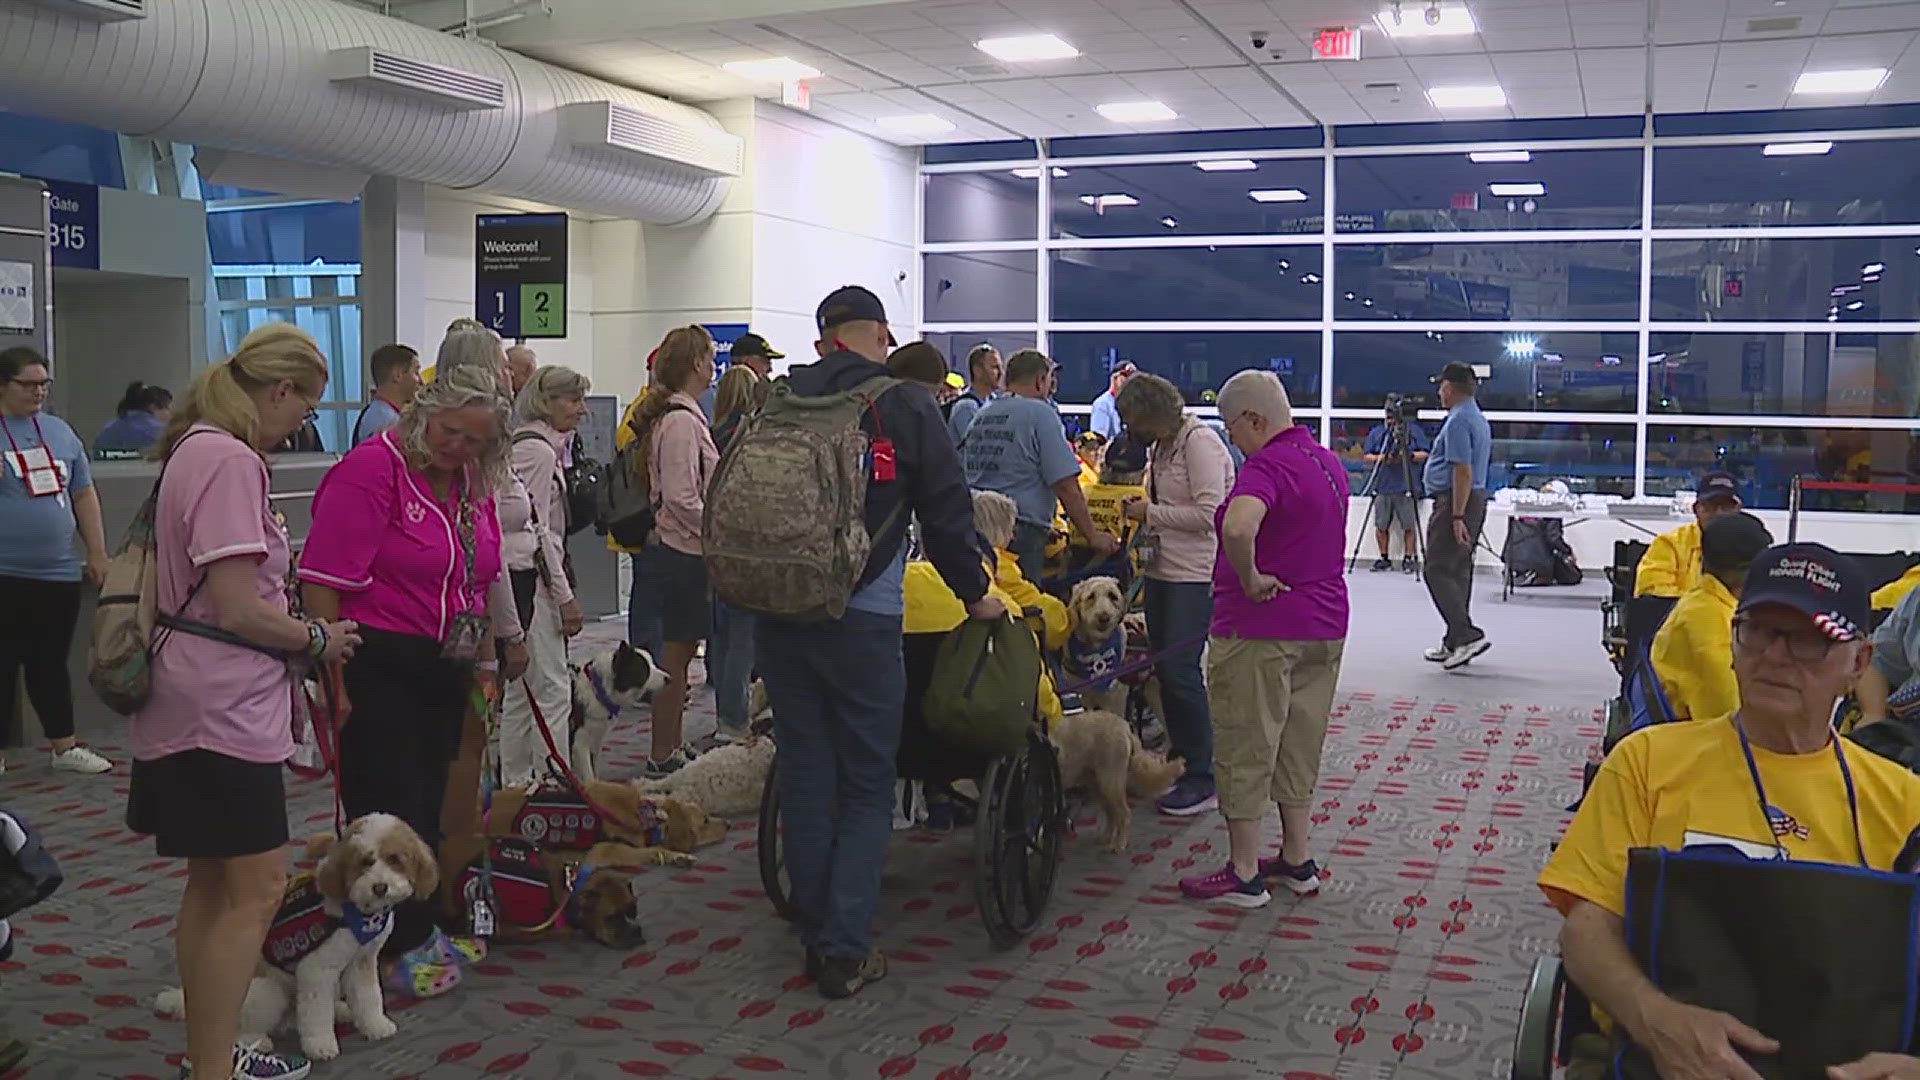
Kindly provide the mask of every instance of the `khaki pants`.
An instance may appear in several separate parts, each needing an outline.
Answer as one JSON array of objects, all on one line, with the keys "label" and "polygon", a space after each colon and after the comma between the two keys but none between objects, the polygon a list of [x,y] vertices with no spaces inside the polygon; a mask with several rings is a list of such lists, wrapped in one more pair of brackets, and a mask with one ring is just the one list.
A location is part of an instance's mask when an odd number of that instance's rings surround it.
[{"label": "khaki pants", "polygon": [[1288,641],[1214,636],[1210,641],[1208,665],[1209,696],[1215,735],[1215,778],[1222,813],[1231,820],[1263,819],[1270,805],[1302,806],[1310,803],[1317,782],[1322,748],[1344,648],[1344,641]]}]

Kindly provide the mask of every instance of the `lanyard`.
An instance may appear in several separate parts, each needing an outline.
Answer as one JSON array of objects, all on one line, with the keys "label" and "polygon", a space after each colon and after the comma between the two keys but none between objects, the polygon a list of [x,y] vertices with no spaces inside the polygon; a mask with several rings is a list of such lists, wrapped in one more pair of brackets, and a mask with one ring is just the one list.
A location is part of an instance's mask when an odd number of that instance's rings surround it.
[{"label": "lanyard", "polygon": [[[36,413],[31,417],[35,435],[39,442],[39,447],[47,454],[50,468],[53,472],[55,481],[55,491],[45,494],[60,495],[65,487],[57,465],[53,458],[51,448],[44,436]],[[27,475],[27,465],[25,456],[18,446],[11,429],[10,420],[0,416],[0,429],[6,432],[10,449],[20,464],[23,487],[32,495],[32,481]]]},{"label": "lanyard", "polygon": [[[1770,837],[1781,859],[1789,858],[1781,840],[1784,831],[1790,828],[1792,820],[1784,811],[1768,802],[1755,757],[1748,738],[1736,714],[1733,721]],[[1870,868],[1864,851],[1855,785],[1837,733],[1830,733],[1834,753],[1845,786],[1859,863],[1864,868]]]}]

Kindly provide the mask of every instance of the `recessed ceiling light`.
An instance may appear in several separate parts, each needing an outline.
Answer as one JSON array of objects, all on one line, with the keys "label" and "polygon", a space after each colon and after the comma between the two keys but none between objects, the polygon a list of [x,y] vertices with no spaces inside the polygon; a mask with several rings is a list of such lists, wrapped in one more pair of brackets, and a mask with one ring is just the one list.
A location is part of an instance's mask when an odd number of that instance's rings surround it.
[{"label": "recessed ceiling light", "polygon": [[1004,62],[1032,62],[1075,58],[1080,55],[1079,50],[1052,33],[987,39],[976,42],[976,48]]},{"label": "recessed ceiling light", "polygon": [[[1441,6],[1434,4],[1428,12],[1426,18],[1401,18],[1396,20],[1391,12],[1384,11],[1376,15],[1375,20],[1380,29],[1391,38],[1412,38],[1471,34],[1478,31],[1471,13],[1463,6]],[[1432,18],[1436,11],[1438,18]]]},{"label": "recessed ceiling light", "polygon": [[1813,141],[1809,142],[1773,143],[1766,144],[1763,149],[1763,156],[1801,156],[1824,155],[1831,151],[1833,143],[1829,141]]},{"label": "recessed ceiling light", "polygon": [[1865,68],[1803,73],[1797,78],[1793,93],[1863,93],[1875,90],[1884,82],[1888,74],[1888,68]]},{"label": "recessed ceiling light", "polygon": [[1492,108],[1506,106],[1507,98],[1503,89],[1497,85],[1461,86],[1435,87],[1428,89],[1427,96],[1435,107],[1444,109],[1455,108]]},{"label": "recessed ceiling light", "polygon": [[1160,223],[1165,227],[1171,229],[1178,227],[1178,222],[1176,218],[1168,216],[1160,219]]},{"label": "recessed ceiling light", "polygon": [[1084,204],[1100,209],[1108,207],[1130,207],[1138,204],[1138,199],[1130,195],[1122,193],[1090,195],[1079,196],[1079,200]]},{"label": "recessed ceiling light", "polygon": [[1489,183],[1489,189],[1493,195],[1501,197],[1531,197],[1544,195],[1546,190],[1543,184],[1538,182],[1515,182],[1511,183]]},{"label": "recessed ceiling light", "polygon": [[1283,189],[1261,189],[1251,190],[1247,193],[1252,200],[1263,203],[1303,202],[1309,199],[1308,193],[1295,188]]},{"label": "recessed ceiling light", "polygon": [[1469,156],[1471,161],[1477,163],[1525,163],[1531,161],[1531,153],[1526,150],[1504,150],[1500,151],[1487,151],[1471,152]]},{"label": "recessed ceiling light", "polygon": [[1876,261],[1863,265],[1860,272],[1864,275],[1875,275],[1883,273],[1885,269],[1884,263]]},{"label": "recessed ceiling light", "polygon": [[1194,162],[1195,167],[1203,171],[1213,172],[1230,171],[1248,171],[1258,169],[1258,164],[1254,161],[1247,159],[1209,159]]},{"label": "recessed ceiling light", "polygon": [[1510,356],[1523,358],[1532,357],[1538,353],[1538,339],[1522,336],[1507,338],[1504,344],[1504,352]]},{"label": "recessed ceiling light", "polygon": [[946,119],[930,114],[912,114],[908,115],[879,118],[876,123],[880,128],[892,134],[907,136],[927,136],[944,134],[955,130],[956,125]]},{"label": "recessed ceiling light", "polygon": [[1177,119],[1178,113],[1158,100],[1108,103],[1097,105],[1095,110],[1106,119],[1113,122],[1131,124],[1161,122]]},{"label": "recessed ceiling light", "polygon": [[1859,310],[1865,306],[1864,301],[1856,300],[1844,305],[1848,311]]},{"label": "recessed ceiling light", "polygon": [[[1032,167],[1012,170],[1012,175],[1025,179],[1038,179],[1041,173],[1040,167]],[[1055,166],[1050,169],[1052,178],[1062,178],[1069,175],[1069,170]]]},{"label": "recessed ceiling light", "polygon": [[773,57],[759,60],[730,62],[723,65],[723,69],[731,73],[751,80],[769,82],[794,82],[821,77],[822,71],[787,57]]}]

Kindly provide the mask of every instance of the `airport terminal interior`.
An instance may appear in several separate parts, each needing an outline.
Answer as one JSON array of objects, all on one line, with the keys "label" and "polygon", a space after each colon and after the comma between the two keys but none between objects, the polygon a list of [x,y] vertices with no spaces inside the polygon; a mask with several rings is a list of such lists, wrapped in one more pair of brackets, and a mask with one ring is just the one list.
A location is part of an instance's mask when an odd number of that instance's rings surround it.
[{"label": "airport terminal interior", "polygon": [[[0,0],[0,349],[26,345],[50,359],[46,407],[85,440],[112,548],[157,480],[158,463],[97,445],[134,380],[181,394],[258,327],[291,322],[312,335],[331,366],[304,452],[273,455],[270,499],[299,551],[316,493],[373,400],[372,352],[405,343],[429,366],[451,322],[468,318],[590,380],[578,451],[603,463],[668,331],[704,326],[726,371],[729,346],[751,332],[773,348],[773,375],[815,360],[820,299],[850,283],[872,290],[898,343],[932,342],[963,384],[976,346],[1051,357],[1065,433],[1087,430],[1116,372],[1157,374],[1225,437],[1219,390],[1243,370],[1277,375],[1300,423],[1347,465],[1350,628],[1311,814],[1321,890],[1250,909],[1183,898],[1178,882],[1226,857],[1228,826],[1216,813],[1172,817],[1136,797],[1127,851],[1103,850],[1098,802],[1070,791],[1049,889],[1018,934],[989,933],[994,849],[984,828],[899,823],[874,920],[888,978],[849,1000],[825,1001],[802,973],[802,944],[762,887],[760,818],[745,812],[682,866],[641,869],[632,883],[644,943],[614,949],[567,931],[492,945],[451,994],[388,1003],[398,1034],[374,1043],[343,1022],[338,1059],[313,1063],[313,1077],[819,1077],[1488,1080],[1524,1075],[1515,1046],[1535,961],[1557,955],[1561,918],[1536,886],[1619,708],[1633,562],[1651,539],[1690,523],[1703,477],[1724,471],[1770,534],[1870,556],[1877,587],[1919,563],[1920,381],[1920,3],[1915,0],[429,0]],[[186,867],[128,828],[129,725],[87,688],[89,596],[70,655],[80,741],[114,764],[98,776],[53,768],[33,710],[0,716],[0,810],[30,824],[65,874],[60,890],[11,916],[11,958],[0,959],[0,1079],[180,1075],[186,1028],[154,1007],[176,985],[173,932]],[[1378,570],[1368,438],[1389,414],[1434,434],[1448,417],[1435,376],[1456,363],[1472,371],[1492,438],[1472,609],[1493,649],[1454,671],[1420,661],[1444,629],[1396,531]],[[566,540],[586,629],[571,644],[575,663],[626,638],[632,565],[589,528]],[[311,870],[304,842],[335,827],[333,781],[288,773],[289,863]],[[618,717],[601,776],[638,777],[648,761],[649,712]],[[690,666],[686,733],[707,741],[717,714],[704,657]]]}]

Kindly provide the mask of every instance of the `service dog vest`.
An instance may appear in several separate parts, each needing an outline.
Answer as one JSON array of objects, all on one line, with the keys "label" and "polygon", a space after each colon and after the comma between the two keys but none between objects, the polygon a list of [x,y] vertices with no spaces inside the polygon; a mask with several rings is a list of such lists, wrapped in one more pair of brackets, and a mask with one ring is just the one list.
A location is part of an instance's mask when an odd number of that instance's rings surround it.
[{"label": "service dog vest", "polygon": [[268,963],[290,974],[304,958],[314,951],[342,926],[348,928],[358,943],[365,946],[386,931],[391,923],[391,910],[368,916],[351,903],[344,905],[342,916],[331,915],[325,909],[325,901],[312,874],[301,874],[291,880],[262,946],[262,956]]},{"label": "service dog vest", "polygon": [[1116,627],[1115,631],[1107,638],[1095,645],[1088,645],[1076,637],[1070,637],[1065,648],[1064,665],[1069,676],[1076,682],[1095,681],[1087,682],[1083,689],[1099,691],[1109,689],[1114,683],[1113,673],[1121,666],[1125,654],[1126,640],[1124,627]]},{"label": "service dog vest", "polygon": [[477,858],[462,871],[461,893],[470,911],[476,901],[485,898],[489,875],[492,894],[490,901],[499,918],[511,927],[532,927],[545,923],[552,913],[549,874],[545,858],[537,844],[515,837],[502,837],[490,841],[485,864]]}]

